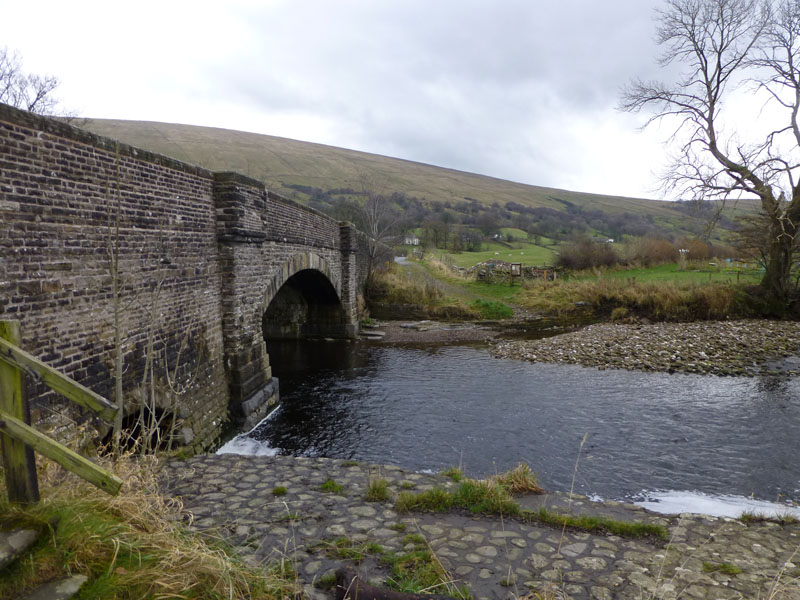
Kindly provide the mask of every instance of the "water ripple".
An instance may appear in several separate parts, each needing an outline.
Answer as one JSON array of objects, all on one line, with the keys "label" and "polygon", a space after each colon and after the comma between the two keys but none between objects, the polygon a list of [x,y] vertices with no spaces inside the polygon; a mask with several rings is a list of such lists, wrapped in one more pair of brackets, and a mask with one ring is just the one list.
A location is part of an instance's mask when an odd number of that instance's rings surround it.
[{"label": "water ripple", "polygon": [[417,347],[328,343],[314,349],[311,363],[295,345],[270,345],[273,370],[281,378],[282,410],[257,428],[248,438],[283,453],[347,458],[436,470],[461,463],[469,474],[482,475],[506,469],[523,460],[530,464],[548,488],[568,490],[584,433],[589,435],[580,455],[576,491],[611,498],[632,497],[644,490],[685,490],[713,494],[737,494],[772,500],[779,494],[797,497],[800,486],[800,382],[590,369],[567,365],[547,365],[492,358],[483,348],[463,346]]}]

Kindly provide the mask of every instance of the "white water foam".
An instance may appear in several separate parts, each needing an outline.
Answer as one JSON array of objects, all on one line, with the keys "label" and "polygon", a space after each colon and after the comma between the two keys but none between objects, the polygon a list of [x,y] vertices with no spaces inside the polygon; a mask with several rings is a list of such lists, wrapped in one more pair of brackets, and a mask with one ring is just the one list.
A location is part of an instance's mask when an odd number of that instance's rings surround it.
[{"label": "white water foam", "polygon": [[234,454],[256,456],[275,456],[278,452],[278,450],[269,446],[266,442],[260,441],[249,437],[250,433],[259,427],[264,422],[274,417],[280,409],[279,406],[248,432],[242,433],[236,436],[221,446],[216,452],[216,454]]},{"label": "white water foam", "polygon": [[216,454],[234,454],[256,456],[275,456],[278,452],[276,448],[272,448],[265,443],[251,438],[247,438],[243,436],[237,436],[222,446],[217,450]]},{"label": "white water foam", "polygon": [[767,517],[782,517],[790,515],[800,519],[800,507],[791,505],[757,500],[741,496],[725,495],[709,495],[698,492],[679,491],[668,491],[664,492],[646,492],[642,494],[646,499],[633,503],[648,510],[664,514],[694,513],[720,517],[728,517],[737,518],[744,512]]}]

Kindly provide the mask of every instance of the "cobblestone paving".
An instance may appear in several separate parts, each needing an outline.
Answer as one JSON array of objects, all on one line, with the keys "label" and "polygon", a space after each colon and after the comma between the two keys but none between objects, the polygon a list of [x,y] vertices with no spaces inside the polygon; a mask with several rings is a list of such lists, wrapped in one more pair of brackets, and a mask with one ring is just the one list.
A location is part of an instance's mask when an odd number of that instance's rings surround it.
[{"label": "cobblestone paving", "polygon": [[[592,534],[463,513],[397,513],[393,501],[367,502],[364,498],[371,479],[386,478],[392,498],[404,490],[416,491],[457,485],[445,476],[414,473],[397,468],[318,458],[221,456],[209,455],[171,463],[167,470],[169,491],[182,498],[194,530],[215,532],[228,539],[252,565],[287,559],[293,564],[308,596],[328,599],[331,595],[313,586],[344,563],[357,569],[363,577],[375,583],[385,581],[390,572],[378,560],[380,552],[402,552],[413,547],[410,535],[422,536],[455,581],[468,586],[475,599],[509,599],[534,591],[555,593],[554,597],[609,599],[676,598],[767,598],[800,600],[800,524],[755,523],[747,525],[732,519],[683,515],[669,518],[619,503],[592,503],[581,497],[572,502],[571,511],[606,515],[621,519],[660,523],[669,528],[671,543]],[[334,556],[331,542],[345,537],[354,545],[371,545],[365,559],[358,563]],[[541,505],[567,509],[563,493],[519,498],[520,504],[529,508]],[[342,486],[341,492],[324,492],[321,486],[329,479]],[[717,569],[725,563],[741,570],[737,575]],[[275,496],[275,487],[286,487],[285,495]]]}]

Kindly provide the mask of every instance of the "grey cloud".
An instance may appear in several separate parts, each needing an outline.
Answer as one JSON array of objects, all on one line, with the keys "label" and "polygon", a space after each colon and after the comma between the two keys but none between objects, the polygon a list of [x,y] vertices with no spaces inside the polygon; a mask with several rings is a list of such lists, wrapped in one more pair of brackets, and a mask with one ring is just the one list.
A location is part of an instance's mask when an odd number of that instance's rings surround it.
[{"label": "grey cloud", "polygon": [[343,139],[321,141],[458,168],[531,181],[542,174],[530,173],[531,165],[544,165],[554,177],[547,149],[562,141],[530,134],[553,129],[551,121],[569,112],[580,113],[614,110],[620,87],[634,75],[643,75],[654,61],[652,8],[658,0],[618,0],[612,3],[566,0],[556,5],[526,0],[482,1],[332,2],[320,0],[269,5],[246,15],[253,41],[245,55],[235,58],[240,67],[221,74],[226,88],[255,110],[321,115],[338,124]]}]

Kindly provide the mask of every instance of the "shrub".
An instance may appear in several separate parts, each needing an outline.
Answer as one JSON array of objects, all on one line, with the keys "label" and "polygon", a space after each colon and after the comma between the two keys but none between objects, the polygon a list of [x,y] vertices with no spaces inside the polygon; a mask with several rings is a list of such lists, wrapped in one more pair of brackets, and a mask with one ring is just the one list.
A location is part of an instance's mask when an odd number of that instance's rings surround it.
[{"label": "shrub", "polygon": [[561,245],[555,260],[556,266],[574,270],[581,270],[602,267],[609,267],[619,264],[619,257],[612,246],[604,242],[594,242],[586,236],[572,243]]}]

